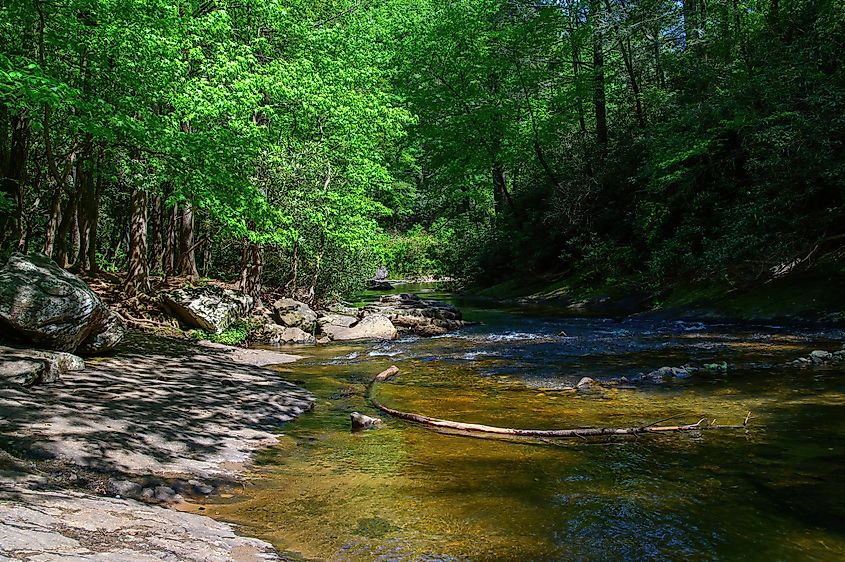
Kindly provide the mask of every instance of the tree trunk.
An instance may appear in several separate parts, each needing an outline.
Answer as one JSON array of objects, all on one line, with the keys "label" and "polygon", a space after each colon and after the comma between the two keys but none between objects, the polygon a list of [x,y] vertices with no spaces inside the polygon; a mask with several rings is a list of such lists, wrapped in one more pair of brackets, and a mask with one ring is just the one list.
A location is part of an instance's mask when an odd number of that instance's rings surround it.
[{"label": "tree trunk", "polygon": [[[630,45],[626,45],[626,43],[619,28],[618,24],[614,23],[613,26],[619,48],[628,77],[629,83],[635,102],[635,112],[637,119],[638,126],[645,129],[645,119],[642,104],[642,98],[631,55]],[[607,11],[613,19],[612,8],[608,0],[604,0]]]},{"label": "tree trunk", "polygon": [[150,293],[149,270],[147,256],[147,195],[144,191],[135,189],[132,194],[131,201],[130,224],[130,238],[127,274],[124,286],[129,294]]},{"label": "tree trunk", "polygon": [[180,237],[179,273],[195,279],[199,278],[195,256],[194,229],[194,211],[192,205],[188,202],[184,202],[181,207]]},{"label": "tree trunk", "polygon": [[92,168],[93,163],[90,158],[91,154],[90,144],[87,144],[80,159],[80,168],[79,172],[80,188],[78,193],[79,201],[77,205],[77,213],[79,229],[79,241],[76,265],[77,271],[86,271],[90,269],[88,262],[91,229],[96,211],[95,205],[96,195],[94,181],[94,172]]},{"label": "tree trunk", "polygon": [[[72,224],[76,217],[76,212],[78,197],[74,189],[66,204],[58,230],[56,237],[56,256],[55,261],[62,267],[68,267],[67,257],[68,255],[68,236],[71,230]],[[76,179],[73,186],[76,187]]]},{"label": "tree trunk", "polygon": [[580,72],[582,63],[581,58],[581,50],[576,37],[576,31],[579,20],[579,15],[573,11],[574,6],[570,5],[568,33],[569,35],[572,54],[572,63],[573,76],[575,87],[575,97],[578,113],[579,129],[582,134],[586,133],[586,126],[585,113],[580,80]]},{"label": "tree trunk", "polygon": [[261,245],[253,242],[245,242],[242,255],[242,262],[240,274],[239,289],[253,298],[257,307],[261,302],[261,276],[263,269],[263,249]]},{"label": "tree trunk", "polygon": [[603,36],[598,19],[598,2],[592,2],[590,16],[592,24],[593,62],[593,97],[596,128],[596,138],[600,148],[600,156],[604,157],[608,140],[607,110],[606,105],[603,48]]},{"label": "tree trunk", "polygon": [[13,210],[6,212],[0,212],[0,245],[4,244],[7,234],[13,233],[17,235],[20,229],[22,201],[22,190],[29,151],[29,121],[23,117],[15,117],[12,121],[11,145],[7,157],[7,161],[3,162],[2,175],[0,179],[0,190],[13,205]]},{"label": "tree trunk", "polygon": [[166,278],[177,273],[176,267],[178,259],[178,235],[179,209],[177,205],[173,205],[167,214],[166,225],[166,230],[164,233],[164,252],[162,268]]},{"label": "tree trunk", "polygon": [[497,214],[502,213],[506,204],[511,213],[516,214],[514,205],[508,190],[504,167],[501,163],[495,162],[492,167],[492,174],[494,189],[494,195],[495,209]]},{"label": "tree trunk", "polygon": [[62,190],[61,186],[55,186],[51,200],[49,216],[46,229],[45,242],[43,248],[43,252],[47,257],[52,257],[56,237],[56,233],[61,217],[61,208]]},{"label": "tree trunk", "polygon": [[155,273],[163,269],[164,241],[163,230],[164,219],[162,205],[162,197],[158,195],[153,197],[150,212],[150,222],[149,229],[152,237],[151,237],[149,253],[150,257],[150,270]]},{"label": "tree trunk", "polygon": [[101,151],[98,161],[98,166],[94,191],[94,196],[89,215],[89,227],[88,260],[88,268],[91,273],[97,273],[99,270],[97,259],[98,237],[98,228],[100,204],[102,196],[103,186],[103,175],[100,169],[102,163],[103,153]]}]

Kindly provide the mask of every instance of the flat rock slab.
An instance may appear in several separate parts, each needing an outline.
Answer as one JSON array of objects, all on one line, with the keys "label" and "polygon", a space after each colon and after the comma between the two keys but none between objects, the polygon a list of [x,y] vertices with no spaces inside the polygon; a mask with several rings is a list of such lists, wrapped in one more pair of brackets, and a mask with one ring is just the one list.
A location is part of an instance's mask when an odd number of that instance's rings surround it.
[{"label": "flat rock slab", "polygon": [[236,535],[232,526],[215,521],[207,517],[150,506],[130,500],[103,498],[80,493],[0,489],[0,560],[52,562],[70,561],[123,562],[152,562],[166,560],[215,562],[221,561],[252,562],[279,560],[271,545],[260,540]]},{"label": "flat rock slab", "polygon": [[59,382],[37,387],[0,387],[0,448],[19,458],[57,459],[109,474],[193,475],[202,479],[234,477],[254,450],[275,443],[278,427],[313,406],[314,397],[301,388],[282,380],[278,374],[255,364],[280,363],[296,359],[290,355],[201,346],[186,341],[133,335],[121,346],[115,358],[89,360],[84,371],[66,373]]},{"label": "flat rock slab", "polygon": [[237,363],[255,366],[264,366],[278,364],[282,364],[294,362],[301,358],[301,356],[264,349],[251,349],[235,347],[206,340],[198,342],[200,346],[218,351],[220,353],[225,354],[228,359]]}]

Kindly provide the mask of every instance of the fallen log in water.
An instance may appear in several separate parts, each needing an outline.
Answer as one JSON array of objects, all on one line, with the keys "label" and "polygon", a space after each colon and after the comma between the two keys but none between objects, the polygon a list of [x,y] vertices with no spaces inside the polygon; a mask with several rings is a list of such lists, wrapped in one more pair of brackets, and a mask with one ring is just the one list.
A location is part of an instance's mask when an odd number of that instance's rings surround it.
[{"label": "fallen log in water", "polygon": [[405,412],[388,407],[373,397],[373,389],[377,383],[387,381],[400,371],[395,365],[376,375],[367,387],[365,395],[376,408],[394,417],[436,428],[448,429],[479,434],[490,434],[504,436],[548,438],[580,438],[600,436],[635,435],[647,433],[658,433],[712,430],[745,429],[751,417],[750,411],[741,425],[718,425],[713,421],[704,418],[693,424],[666,426],[655,425],[672,418],[667,418],[650,424],[636,427],[616,428],[588,428],[566,429],[520,429],[459,422],[435,418],[413,413]]}]

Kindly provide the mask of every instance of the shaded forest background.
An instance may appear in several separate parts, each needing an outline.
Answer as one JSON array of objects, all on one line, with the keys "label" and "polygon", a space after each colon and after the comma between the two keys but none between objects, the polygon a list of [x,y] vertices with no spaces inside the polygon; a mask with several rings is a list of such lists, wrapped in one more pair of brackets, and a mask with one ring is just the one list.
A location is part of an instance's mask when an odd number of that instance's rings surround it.
[{"label": "shaded forest background", "polygon": [[845,236],[845,5],[837,0],[386,0],[290,0],[0,0],[0,259],[13,251],[43,252],[74,271],[120,273],[127,293],[149,292],[151,277],[224,277],[255,296],[269,286],[311,302],[354,292],[384,263],[393,276],[451,275],[470,285],[531,276],[573,276],[588,284],[657,292],[678,284],[708,280],[743,287],[797,271],[842,270]]}]

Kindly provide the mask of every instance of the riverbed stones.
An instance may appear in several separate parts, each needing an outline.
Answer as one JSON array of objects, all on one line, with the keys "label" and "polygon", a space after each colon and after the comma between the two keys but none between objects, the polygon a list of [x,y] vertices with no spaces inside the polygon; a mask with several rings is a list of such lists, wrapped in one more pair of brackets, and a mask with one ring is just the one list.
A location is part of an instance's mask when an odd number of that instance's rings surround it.
[{"label": "riverbed stones", "polygon": [[313,333],[316,328],[318,315],[305,303],[288,298],[281,298],[273,302],[272,307],[274,320],[280,325],[291,328],[298,328],[304,332]]},{"label": "riverbed stones", "polygon": [[810,366],[822,366],[835,363],[840,363],[845,362],[845,348],[842,350],[831,352],[823,350],[815,350],[805,357],[800,357],[790,362],[790,364],[797,366],[809,367]]},{"label": "riverbed stones", "polygon": [[634,380],[656,384],[668,382],[674,379],[685,379],[692,375],[689,368],[665,366],[645,374],[642,374]]},{"label": "riverbed stones", "polygon": [[463,321],[461,312],[454,306],[440,301],[423,299],[414,294],[404,293],[395,295],[385,295],[375,302],[364,307],[361,313],[365,315],[379,314],[388,317],[399,330],[427,337],[441,335],[447,331],[459,328],[467,323]]},{"label": "riverbed stones", "polygon": [[241,292],[226,288],[211,285],[203,287],[182,288],[163,295],[163,303],[167,311],[188,327],[197,328],[213,333],[220,333],[240,319],[248,315],[253,307],[253,298]]},{"label": "riverbed stones", "polygon": [[355,411],[350,414],[351,422],[351,428],[353,432],[374,428],[382,425],[383,421],[379,418],[368,416]]},{"label": "riverbed stones", "polygon": [[832,359],[832,353],[826,351],[820,350],[815,350],[810,353],[810,360],[814,363],[819,364],[823,363]]},{"label": "riverbed stones", "polygon": [[70,353],[25,349],[20,349],[0,346],[0,381],[26,386],[55,382],[65,373],[84,370],[85,366],[83,359]]},{"label": "riverbed stones", "polygon": [[124,324],[80,278],[63,269],[44,255],[27,256],[15,252],[0,273],[0,332],[6,337],[42,348],[66,352],[93,354],[109,351],[123,339],[126,330]]}]

